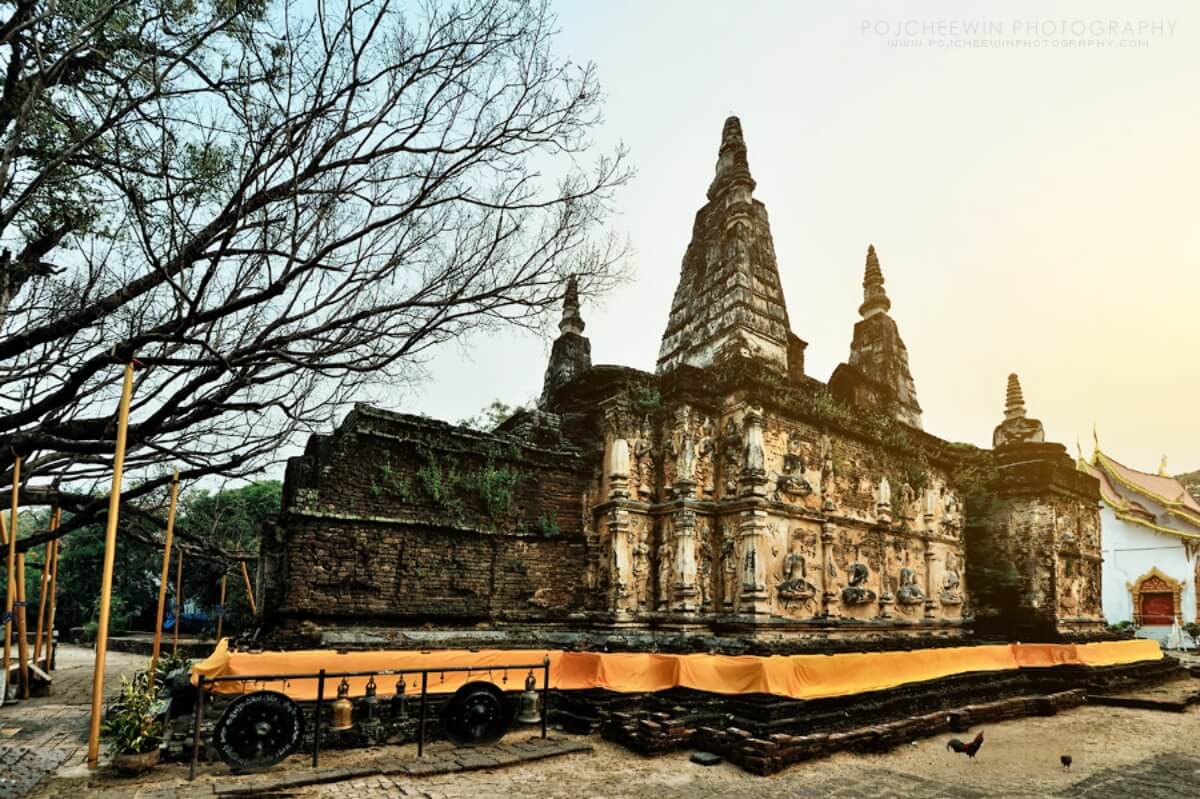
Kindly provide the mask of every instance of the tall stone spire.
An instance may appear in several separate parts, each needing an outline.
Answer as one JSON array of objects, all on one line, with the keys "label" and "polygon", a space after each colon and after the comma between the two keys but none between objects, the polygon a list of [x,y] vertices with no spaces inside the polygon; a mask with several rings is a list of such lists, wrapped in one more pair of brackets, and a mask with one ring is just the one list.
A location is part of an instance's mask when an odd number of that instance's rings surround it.
[{"label": "tall stone spire", "polygon": [[1008,377],[1004,415],[1004,419],[995,429],[993,435],[993,446],[997,447],[1014,445],[1024,443],[1041,443],[1045,441],[1044,427],[1039,420],[1027,418],[1022,389],[1017,374],[1011,373]]},{"label": "tall stone spire", "polygon": [[576,276],[572,274],[567,281],[564,293],[563,312],[559,325],[560,335],[553,344],[544,380],[544,388],[538,406],[549,410],[553,403],[553,395],[555,390],[591,367],[590,341],[581,334],[585,328],[585,323],[580,314],[580,306]]},{"label": "tall stone spire", "polygon": [[894,417],[903,422],[917,428],[922,428],[922,410],[917,399],[914,382],[909,366],[908,353],[895,322],[888,313],[892,304],[884,289],[884,279],[879,260],[873,245],[869,245],[863,282],[864,299],[858,310],[862,318],[855,326],[848,363],[866,376],[890,390]]},{"label": "tall stone spire", "polygon": [[[656,366],[661,374],[684,364],[702,368],[738,357],[752,359],[784,374],[788,371],[789,327],[766,209],[752,194],[756,185],[749,168],[746,146],[738,117],[730,117],[724,124],[714,178],[707,192],[708,203],[697,212]],[[802,341],[792,347],[802,354]]]},{"label": "tall stone spire", "polygon": [[865,273],[863,281],[864,300],[858,311],[863,318],[868,318],[878,313],[885,313],[890,310],[891,304],[884,288],[885,281],[873,243],[868,248]]}]

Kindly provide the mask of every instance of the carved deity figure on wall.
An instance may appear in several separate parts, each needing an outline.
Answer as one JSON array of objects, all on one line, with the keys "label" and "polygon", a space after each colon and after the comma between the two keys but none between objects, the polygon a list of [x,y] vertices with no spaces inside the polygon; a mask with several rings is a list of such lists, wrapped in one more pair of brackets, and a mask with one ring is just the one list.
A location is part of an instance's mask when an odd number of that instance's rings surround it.
[{"label": "carved deity figure on wall", "polygon": [[917,571],[907,566],[899,569],[899,586],[895,596],[897,604],[907,606],[922,604],[925,598],[924,594],[917,583]]},{"label": "carved deity figure on wall", "polygon": [[963,600],[960,588],[961,582],[961,562],[958,556],[953,552],[948,552],[945,557],[941,585],[940,601],[944,605],[956,605],[961,604]]},{"label": "carved deity figure on wall", "polygon": [[742,448],[743,444],[740,429],[735,419],[727,419],[721,439],[721,452],[723,487],[725,495],[730,496],[737,493],[737,484],[740,472]]},{"label": "carved deity figure on wall", "polygon": [[657,597],[659,610],[666,610],[669,606],[673,591],[673,572],[674,546],[668,535],[664,534],[657,551],[658,561]]},{"label": "carved deity figure on wall", "polygon": [[636,600],[639,607],[646,607],[649,601],[649,555],[650,549],[646,540],[647,534],[645,528],[635,530],[635,542],[632,552],[632,573]]},{"label": "carved deity figure on wall", "polygon": [[721,556],[722,560],[722,582],[723,604],[727,610],[733,607],[737,590],[737,562],[736,542],[731,531],[727,531],[722,540]]},{"label": "carved deity figure on wall", "polygon": [[697,490],[702,497],[715,497],[715,454],[717,447],[715,424],[711,418],[706,416],[700,426],[698,442],[696,448],[696,461],[694,471]]},{"label": "carved deity figure on wall", "polygon": [[710,603],[713,597],[713,583],[712,550],[708,540],[707,531],[703,531],[699,538],[698,551],[698,586],[700,593],[700,608],[705,611],[711,608]]},{"label": "carved deity figure on wall", "polygon": [[642,418],[639,435],[633,447],[635,462],[632,472],[637,484],[637,497],[644,501],[651,501],[655,492],[655,454],[653,445],[651,424],[648,416]]},{"label": "carved deity figure on wall", "polygon": [[915,500],[915,494],[912,487],[907,481],[901,484],[899,492],[899,504],[897,508],[898,514],[901,518],[910,519],[916,518],[912,507]]},{"label": "carved deity figure on wall", "polygon": [[865,564],[857,561],[850,564],[848,571],[848,584],[842,591],[841,595],[842,603],[846,605],[862,605],[875,601],[876,593],[865,585],[869,576],[869,567]]},{"label": "carved deity figure on wall", "polygon": [[792,547],[783,562],[783,572],[777,588],[777,595],[785,607],[789,607],[792,602],[801,602],[807,607],[816,595],[817,587],[807,580],[807,559],[802,549],[799,537],[795,535]]}]

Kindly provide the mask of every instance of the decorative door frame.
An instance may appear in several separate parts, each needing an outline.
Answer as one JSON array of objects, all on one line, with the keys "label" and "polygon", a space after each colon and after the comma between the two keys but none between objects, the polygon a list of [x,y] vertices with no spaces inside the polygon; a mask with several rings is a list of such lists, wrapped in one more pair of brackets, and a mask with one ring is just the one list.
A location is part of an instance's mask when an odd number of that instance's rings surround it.
[{"label": "decorative door frame", "polygon": [[1141,600],[1143,594],[1156,593],[1170,593],[1173,598],[1173,618],[1182,620],[1181,599],[1184,586],[1183,582],[1174,579],[1164,573],[1156,567],[1152,568],[1132,583],[1127,583],[1127,588],[1130,592],[1133,604],[1133,609],[1132,613],[1135,624],[1141,627]]}]

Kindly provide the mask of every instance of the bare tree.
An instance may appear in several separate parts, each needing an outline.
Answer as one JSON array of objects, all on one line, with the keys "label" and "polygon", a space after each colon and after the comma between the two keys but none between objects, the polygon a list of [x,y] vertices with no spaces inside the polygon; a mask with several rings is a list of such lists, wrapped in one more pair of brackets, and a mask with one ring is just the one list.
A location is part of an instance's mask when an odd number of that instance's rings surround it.
[{"label": "bare tree", "polygon": [[127,498],[152,495],[168,481],[167,464],[180,464],[184,477],[246,475],[260,470],[283,444],[300,432],[320,427],[363,385],[404,381],[427,349],[482,326],[541,324],[569,273],[578,273],[582,291],[602,291],[619,277],[624,251],[603,229],[613,190],[630,177],[622,149],[581,161],[591,149],[601,98],[594,67],[557,59],[552,49],[555,19],[545,2],[470,0],[398,10],[384,0],[309,5],[243,0],[17,0],[0,33],[9,58],[0,106],[0,326],[0,465],[15,453],[25,456],[23,502],[63,504],[82,525],[104,513],[103,486],[111,467],[120,361],[139,359],[126,465],[137,479]]}]

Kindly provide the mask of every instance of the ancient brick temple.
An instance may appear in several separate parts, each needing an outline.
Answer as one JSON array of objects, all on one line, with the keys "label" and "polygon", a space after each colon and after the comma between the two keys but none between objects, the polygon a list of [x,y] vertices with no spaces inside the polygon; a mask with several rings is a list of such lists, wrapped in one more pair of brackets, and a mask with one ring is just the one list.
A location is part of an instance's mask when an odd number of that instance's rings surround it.
[{"label": "ancient brick temple", "polygon": [[731,117],[724,126],[714,179],[693,228],[653,374],[619,366],[593,365],[574,284],[566,286],[560,336],[554,344],[538,410],[520,412],[491,434],[360,406],[329,436],[315,436],[286,472],[283,513],[263,536],[261,571],[264,623],[279,642],[415,646],[433,642],[520,643],[777,651],[919,644],[977,637],[1043,640],[1094,634],[1101,630],[1098,482],[1077,469],[1062,446],[1045,442],[1041,424],[1027,418],[1017,376],[1010,377],[1006,411],[990,451],[944,441],[924,431],[921,409],[875,247],[867,250],[863,298],[848,357],[826,383],[804,374],[805,342],[791,330],[765,206],[757,200],[740,123]]}]

